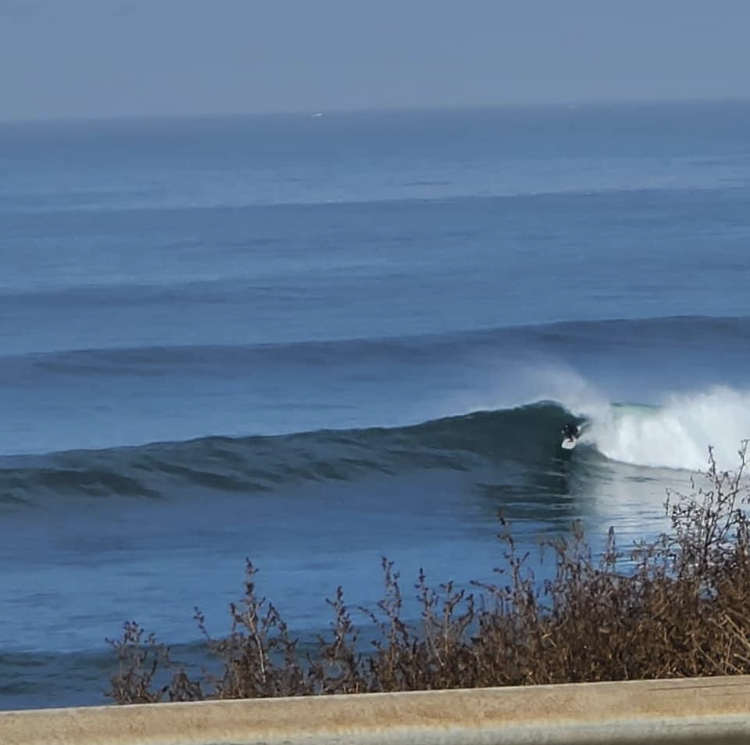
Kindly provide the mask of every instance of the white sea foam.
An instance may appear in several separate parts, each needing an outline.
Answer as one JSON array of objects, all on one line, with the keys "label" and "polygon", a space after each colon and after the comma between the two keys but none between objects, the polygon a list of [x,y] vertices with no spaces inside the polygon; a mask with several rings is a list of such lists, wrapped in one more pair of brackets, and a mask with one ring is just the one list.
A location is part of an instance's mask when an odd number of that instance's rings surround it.
[{"label": "white sea foam", "polygon": [[[736,390],[726,387],[715,387],[704,391],[670,396],[661,406],[613,405],[603,412],[600,406],[590,416],[591,425],[585,433],[584,440],[592,444],[604,455],[614,460],[635,465],[693,470],[705,470],[708,462],[708,449],[712,446],[719,468],[733,469],[738,463],[738,451],[743,441],[750,438],[750,392]],[[588,415],[584,407],[578,407],[581,414]]]}]

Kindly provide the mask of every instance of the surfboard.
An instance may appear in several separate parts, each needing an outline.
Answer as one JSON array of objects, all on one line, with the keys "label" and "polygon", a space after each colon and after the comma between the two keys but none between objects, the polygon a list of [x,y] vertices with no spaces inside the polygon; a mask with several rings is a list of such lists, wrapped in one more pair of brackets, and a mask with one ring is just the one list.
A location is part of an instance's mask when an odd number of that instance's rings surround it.
[{"label": "surfboard", "polygon": [[566,450],[570,450],[574,449],[577,443],[577,438],[566,438],[561,442],[561,447]]}]

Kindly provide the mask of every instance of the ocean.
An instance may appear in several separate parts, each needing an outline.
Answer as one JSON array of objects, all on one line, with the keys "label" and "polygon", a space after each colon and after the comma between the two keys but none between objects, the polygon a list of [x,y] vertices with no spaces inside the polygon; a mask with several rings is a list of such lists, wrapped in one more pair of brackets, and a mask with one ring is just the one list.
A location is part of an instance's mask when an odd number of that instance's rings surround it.
[{"label": "ocean", "polygon": [[[623,545],[663,530],[666,489],[686,490],[714,446],[719,465],[731,466],[750,431],[750,102],[719,102],[311,114],[225,118],[0,124],[0,631],[0,708],[19,708],[102,703],[115,657],[105,644],[132,618],[178,648],[190,649],[201,637],[191,616],[199,605],[216,635],[229,628],[228,603],[241,597],[246,557],[258,567],[259,590],[277,606],[295,635],[313,638],[332,618],[325,601],[342,584],[348,603],[373,607],[382,593],[381,556],[396,562],[407,597],[421,567],[431,582],[491,580],[503,560],[498,511],[510,521],[518,544],[534,553],[542,537],[563,533],[579,519],[595,543],[613,525]],[[586,425],[576,450],[562,452],[560,430],[570,420]]]}]

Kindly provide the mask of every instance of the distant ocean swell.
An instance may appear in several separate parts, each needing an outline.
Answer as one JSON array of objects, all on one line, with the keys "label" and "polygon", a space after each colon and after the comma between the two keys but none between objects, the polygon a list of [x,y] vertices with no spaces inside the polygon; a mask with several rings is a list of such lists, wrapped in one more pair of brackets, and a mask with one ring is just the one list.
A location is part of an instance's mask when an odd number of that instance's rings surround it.
[{"label": "distant ocean swell", "polygon": [[152,346],[53,350],[45,352],[0,355],[0,382],[3,377],[50,373],[132,375],[203,371],[213,374],[218,370],[230,371],[253,365],[337,365],[355,362],[415,363],[420,364],[465,359],[467,354],[501,351],[510,355],[536,352],[573,354],[586,348],[663,347],[677,337],[682,348],[704,347],[709,341],[714,348],[731,348],[750,337],[750,317],[724,318],[680,316],[666,318],[622,319],[562,322],[440,334],[383,338],[343,339],[257,344]]},{"label": "distant ocean swell", "polygon": [[[697,394],[674,397],[666,406],[602,405],[596,402],[573,413],[556,402],[539,402],[505,410],[476,412],[406,427],[330,430],[284,435],[234,438],[209,437],[183,442],[155,443],[144,446],[7,457],[0,460],[0,503],[7,505],[31,504],[43,497],[117,496],[158,499],[184,488],[244,493],[272,491],[290,483],[313,481],[352,481],[372,473],[391,475],[422,470],[469,471],[487,466],[501,468],[512,463],[533,469],[546,467],[560,458],[606,458],[636,465],[697,470],[706,466],[708,444],[716,446],[719,457],[731,461],[750,423],[750,394],[726,388],[715,388]],[[580,446],[569,457],[559,449],[561,427],[571,419],[586,424]]]}]

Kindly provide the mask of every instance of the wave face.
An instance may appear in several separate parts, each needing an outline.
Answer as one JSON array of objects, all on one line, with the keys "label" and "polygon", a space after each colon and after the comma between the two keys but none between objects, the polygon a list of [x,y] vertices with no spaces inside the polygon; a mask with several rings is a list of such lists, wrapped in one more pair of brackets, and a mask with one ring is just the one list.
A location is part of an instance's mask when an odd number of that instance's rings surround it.
[{"label": "wave face", "polygon": [[584,459],[597,456],[632,465],[659,468],[701,470],[706,468],[709,446],[713,446],[719,465],[736,466],[737,450],[750,433],[750,393],[719,387],[697,393],[672,396],[664,405],[611,404],[594,395],[580,392],[567,403],[541,402],[498,411],[481,411],[405,427],[328,430],[286,435],[236,438],[209,437],[188,441],[90,451],[70,451],[37,456],[5,457],[0,472],[0,488],[5,503],[32,501],[41,495],[106,497],[111,496],[160,498],[191,489],[244,493],[275,491],[289,484],[317,481],[355,481],[369,474],[393,475],[426,470],[471,471],[517,463],[532,469],[544,469],[564,456],[559,447],[561,427],[570,420],[586,426],[579,447],[571,457]]},{"label": "wave face", "polygon": [[393,474],[416,470],[444,470],[465,471],[501,461],[541,462],[555,454],[560,430],[571,415],[555,403],[542,403],[504,411],[475,413],[436,420],[408,427],[322,431],[280,436],[238,438],[210,437],[189,441],[93,451],[72,451],[40,456],[17,456],[3,459],[0,475],[0,491],[6,495],[5,501],[25,502],[37,495],[160,497],[178,490],[194,488],[248,493],[274,490],[290,483],[326,480],[354,480],[368,473]]}]

